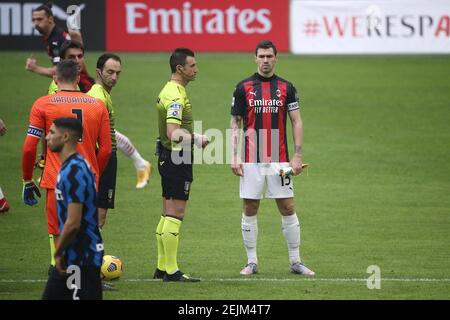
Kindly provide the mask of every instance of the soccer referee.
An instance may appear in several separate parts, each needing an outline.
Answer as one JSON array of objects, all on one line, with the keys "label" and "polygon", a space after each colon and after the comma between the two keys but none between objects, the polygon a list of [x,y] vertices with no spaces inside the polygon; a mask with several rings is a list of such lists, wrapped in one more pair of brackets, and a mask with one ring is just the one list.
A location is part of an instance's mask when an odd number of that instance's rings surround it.
[{"label": "soccer referee", "polygon": [[186,48],[177,48],[170,57],[171,79],[164,87],[158,97],[156,106],[158,115],[160,142],[158,168],[161,177],[163,204],[163,213],[156,230],[158,253],[157,269],[154,274],[154,279],[163,279],[163,281],[192,282],[197,282],[201,279],[189,277],[178,269],[177,257],[180,229],[185,213],[186,204],[189,198],[190,188],[193,178],[192,168],[193,158],[192,148],[194,143],[199,147],[205,147],[209,142],[207,137],[193,132],[192,106],[186,92],[186,87],[188,83],[195,80],[197,73],[197,66],[194,52]]}]

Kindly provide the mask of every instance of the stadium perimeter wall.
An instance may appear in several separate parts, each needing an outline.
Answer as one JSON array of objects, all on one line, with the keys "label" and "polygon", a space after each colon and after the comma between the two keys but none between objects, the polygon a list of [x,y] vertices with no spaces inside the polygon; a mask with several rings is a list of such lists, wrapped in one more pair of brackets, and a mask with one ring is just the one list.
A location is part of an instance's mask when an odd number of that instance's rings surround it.
[{"label": "stadium perimeter wall", "polygon": [[[450,53],[450,0],[272,0],[83,0],[55,0],[54,13],[59,25],[64,25],[68,15],[67,10],[71,5],[82,5],[81,26],[87,50],[104,50],[120,52],[170,52],[174,47],[187,46],[201,52],[252,52],[257,41],[264,39],[273,39],[281,52],[291,52],[297,54],[446,54]],[[42,39],[31,23],[32,10],[41,2],[21,1],[0,2],[0,50],[28,50],[43,49]]]}]

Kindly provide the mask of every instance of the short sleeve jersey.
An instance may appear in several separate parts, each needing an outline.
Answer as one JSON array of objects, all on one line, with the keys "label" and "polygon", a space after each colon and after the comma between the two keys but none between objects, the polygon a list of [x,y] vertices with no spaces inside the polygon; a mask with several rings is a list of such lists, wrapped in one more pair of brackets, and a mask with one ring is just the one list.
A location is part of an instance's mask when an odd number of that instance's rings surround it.
[{"label": "short sleeve jersey", "polygon": [[238,83],[234,91],[231,109],[231,115],[237,116],[241,116],[243,120],[245,136],[245,162],[255,163],[262,162],[289,162],[288,146],[286,134],[286,122],[288,112],[292,112],[299,109],[299,97],[296,88],[289,82],[275,75],[269,78],[263,77],[256,72],[254,75]]},{"label": "short sleeve jersey", "polygon": [[80,154],[76,153],[67,158],[62,165],[57,178],[57,183],[55,191],[57,203],[59,230],[61,234],[68,215],[68,210],[69,204],[74,203],[82,204],[82,211],[81,224],[80,228],[72,242],[64,250],[63,255],[65,258],[67,265],[90,266],[100,267],[102,263],[103,253],[103,245],[102,240],[98,226],[98,211],[95,203],[96,193],[95,177],[87,161]]},{"label": "short sleeve jersey", "polygon": [[63,42],[67,40],[71,40],[71,38],[68,32],[67,32],[59,26],[55,26],[52,31],[50,35],[47,39],[43,39],[46,45],[48,55],[50,58],[54,66],[60,62],[60,49]]},{"label": "short sleeve jersey", "polygon": [[115,135],[115,121],[114,110],[111,97],[109,93],[99,84],[94,84],[91,89],[87,93],[88,95],[101,100],[104,104],[106,106],[109,117],[110,125],[110,131],[111,137],[112,149],[114,152],[117,151],[117,145]]},{"label": "short sleeve jersey", "polygon": [[179,150],[180,146],[176,143],[170,140],[167,136],[167,123],[179,124],[181,129],[186,129],[189,133],[193,133],[193,127],[192,106],[186,92],[185,87],[172,81],[169,81],[159,94],[156,105],[158,116],[159,133],[161,142],[164,147],[169,150]]}]

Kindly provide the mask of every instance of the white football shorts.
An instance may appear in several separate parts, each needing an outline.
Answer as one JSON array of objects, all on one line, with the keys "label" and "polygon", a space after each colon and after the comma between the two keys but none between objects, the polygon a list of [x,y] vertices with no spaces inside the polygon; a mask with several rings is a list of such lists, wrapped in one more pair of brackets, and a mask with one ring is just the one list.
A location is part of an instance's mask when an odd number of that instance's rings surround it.
[{"label": "white football shorts", "polygon": [[240,177],[240,198],[247,199],[263,199],[263,193],[264,185],[266,185],[265,197],[274,199],[287,198],[293,198],[293,181],[292,177],[281,177],[279,174],[280,169],[291,166],[287,161],[282,163],[243,163],[243,177]]}]

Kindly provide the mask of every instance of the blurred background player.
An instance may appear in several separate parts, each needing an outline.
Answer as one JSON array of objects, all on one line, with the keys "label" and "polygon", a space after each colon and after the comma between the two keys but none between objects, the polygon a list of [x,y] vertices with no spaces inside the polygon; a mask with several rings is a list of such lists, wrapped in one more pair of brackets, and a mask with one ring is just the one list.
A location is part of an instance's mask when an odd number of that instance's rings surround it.
[{"label": "blurred background player", "polygon": [[[185,215],[186,204],[189,198],[190,188],[193,178],[193,157],[192,148],[193,142],[200,147],[205,147],[208,143],[207,137],[193,132],[192,106],[185,89],[188,83],[195,80],[197,72],[197,66],[194,54],[191,50],[184,48],[178,48],[172,54],[170,58],[171,77],[159,94],[156,105],[158,116],[158,123],[161,146],[158,162],[158,167],[161,178],[163,207],[163,212],[156,230],[158,257],[157,267],[153,278],[166,281],[197,282],[201,279],[189,277],[179,270],[177,262],[177,256],[180,228]],[[182,161],[175,163],[174,158]]]},{"label": "blurred background player", "polygon": [[[32,55],[26,61],[25,69],[31,72],[52,78],[55,73],[55,67],[61,60],[61,47],[65,40],[74,40],[83,43],[80,30],[71,30],[68,32],[61,27],[56,25],[55,18],[52,11],[52,2],[40,6],[33,10],[32,15],[32,21],[35,27],[39,32],[41,34],[46,45],[48,55],[54,67],[44,67],[37,64],[36,58]],[[85,65],[84,64],[80,74],[81,91],[82,90],[88,91],[94,82],[94,79],[88,75]],[[76,14],[80,14],[79,10]]]},{"label": "blurred background player", "polygon": [[[98,211],[95,203],[96,195],[96,179],[89,164],[77,151],[78,142],[83,136],[83,130],[80,120],[73,118],[58,118],[53,123],[46,137],[47,145],[51,151],[57,153],[62,164],[59,172],[55,191],[57,198],[57,208],[59,223],[60,236],[55,248],[55,259],[56,265],[49,276],[43,296],[44,300],[102,300],[102,289],[100,277],[100,271],[103,255],[103,244],[98,225]],[[67,272],[68,267],[72,269],[76,267],[75,275],[79,277],[79,282],[73,281],[72,283],[67,279],[72,272]]]},{"label": "blurred background player", "polygon": [[[3,213],[7,212],[10,208],[10,207],[2,191],[1,186],[0,188],[0,214]],[[2,136],[6,134],[7,129],[2,119],[0,119],[0,136]]]},{"label": "blurred background player", "polygon": [[[77,147],[77,151],[88,161],[96,177],[98,186],[98,180],[108,161],[111,153],[111,144],[109,118],[106,108],[102,102],[76,90],[79,79],[79,73],[78,64],[71,60],[63,60],[56,66],[56,80],[59,90],[55,94],[42,97],[35,101],[31,109],[28,132],[24,144],[22,158],[23,198],[24,204],[32,206],[38,203],[34,195],[40,196],[40,192],[33,179],[33,165],[35,160],[38,143],[42,136],[47,134],[50,127],[55,119],[62,117],[69,117],[78,118],[83,124],[83,136]],[[56,209],[56,200],[55,196],[56,176],[61,164],[56,154],[50,151],[47,146],[45,157],[46,161],[40,185],[47,190],[46,205],[46,213],[51,252],[51,266],[55,266],[54,255],[54,245],[59,233]]]},{"label": "blurred background player", "polygon": [[[82,92],[85,93],[90,90],[95,81],[87,72],[82,70],[86,70],[85,61],[84,62],[85,52],[84,46],[81,41],[73,40],[66,40],[61,44],[60,51],[60,61],[67,60],[71,60],[77,63],[79,67],[80,75],[80,80],[78,84],[77,89]],[[56,92],[58,88],[55,80],[52,80],[48,89],[48,94],[52,94]]]},{"label": "blurred background player", "polygon": [[[291,83],[275,75],[275,65],[277,61],[277,50],[273,42],[265,40],[257,44],[255,52],[255,61],[257,65],[257,73],[238,83],[234,92],[231,110],[232,148],[233,152],[231,168],[234,174],[240,177],[240,196],[243,200],[243,211],[241,225],[243,240],[247,255],[247,265],[241,270],[240,275],[249,275],[257,273],[257,238],[258,234],[257,215],[265,183],[267,187],[266,198],[275,199],[282,219],[282,232],[287,242],[290,265],[290,272],[298,274],[314,275],[314,272],[301,263],[299,248],[300,244],[300,224],[294,207],[293,192],[293,185],[291,177],[280,176],[279,170],[291,166],[294,175],[298,175],[302,170],[302,160],[303,128],[297,91]],[[286,135],[287,129],[286,125],[287,115],[291,122],[295,149],[293,157],[289,161],[288,146]],[[243,121],[245,134],[245,158],[242,164],[238,150],[239,131]],[[272,131],[277,132],[274,139]]]},{"label": "blurred background player", "polygon": [[[113,87],[119,79],[120,69],[118,74],[111,70],[100,70],[97,64],[97,75],[96,86],[94,81],[91,77],[87,78],[85,83],[82,83],[82,77],[80,72],[80,81],[77,87],[83,92],[89,91],[88,94],[102,100],[107,107],[110,118],[111,125],[111,129],[114,134],[111,138],[113,143],[114,154],[118,147],[123,153],[123,154],[132,160],[137,173],[137,178],[136,189],[142,189],[148,184],[152,168],[151,164],[143,158],[128,137],[114,129],[114,112],[111,100],[110,93]],[[84,46],[78,41],[71,40],[64,42],[61,46],[61,60],[69,59],[78,63],[81,70],[85,70],[84,53]],[[47,93],[51,94],[57,92],[57,85],[53,80]],[[101,65],[103,68],[105,61],[101,60]],[[121,64],[120,57],[118,61],[120,67]]]}]

